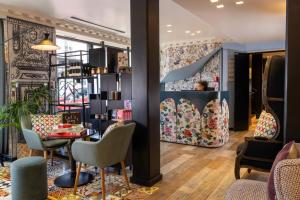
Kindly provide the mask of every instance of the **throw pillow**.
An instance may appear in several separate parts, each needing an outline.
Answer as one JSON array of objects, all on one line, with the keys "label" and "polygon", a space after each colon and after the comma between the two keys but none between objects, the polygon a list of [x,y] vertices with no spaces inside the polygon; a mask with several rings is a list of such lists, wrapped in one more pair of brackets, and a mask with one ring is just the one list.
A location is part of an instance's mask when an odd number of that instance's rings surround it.
[{"label": "throw pillow", "polygon": [[285,145],[282,150],[278,153],[274,162],[273,163],[268,182],[268,192],[269,200],[274,200],[276,199],[276,195],[274,179],[274,173],[276,165],[281,161],[287,159],[294,159],[298,157],[298,153],[294,141],[292,141]]},{"label": "throw pillow", "polygon": [[55,126],[61,123],[62,121],[62,116],[60,115],[47,115],[41,114],[43,115],[31,115],[32,130],[36,132],[42,139],[46,138],[47,134],[47,131],[52,130],[54,126]]},{"label": "throw pillow", "polygon": [[269,139],[270,139],[276,134],[277,130],[277,126],[276,121],[273,115],[272,114],[265,111],[263,111],[260,116],[254,133],[254,137],[265,137]]}]

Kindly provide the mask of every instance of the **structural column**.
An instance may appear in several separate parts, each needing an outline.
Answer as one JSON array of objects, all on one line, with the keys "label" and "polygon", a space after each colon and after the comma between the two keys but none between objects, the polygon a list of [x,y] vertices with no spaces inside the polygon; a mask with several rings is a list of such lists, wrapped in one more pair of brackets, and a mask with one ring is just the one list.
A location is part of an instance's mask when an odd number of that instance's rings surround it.
[{"label": "structural column", "polygon": [[297,140],[295,141],[300,142],[300,128],[299,124],[300,102],[300,92],[298,87],[300,83],[300,55],[299,57],[300,39],[299,37],[300,33],[300,1],[292,0],[287,0],[287,35],[286,50],[287,48],[286,57],[287,55],[286,64],[286,74],[285,97],[285,113],[284,139],[286,143],[292,140]]},{"label": "structural column", "polygon": [[160,121],[159,117],[160,94],[160,88],[159,81],[160,77],[159,44],[159,0],[131,0],[131,41],[133,74],[132,78],[133,120],[136,121],[137,125],[135,133],[133,137],[133,175],[131,178],[131,182],[147,186],[151,186],[163,178],[160,173],[160,131],[159,127]]}]

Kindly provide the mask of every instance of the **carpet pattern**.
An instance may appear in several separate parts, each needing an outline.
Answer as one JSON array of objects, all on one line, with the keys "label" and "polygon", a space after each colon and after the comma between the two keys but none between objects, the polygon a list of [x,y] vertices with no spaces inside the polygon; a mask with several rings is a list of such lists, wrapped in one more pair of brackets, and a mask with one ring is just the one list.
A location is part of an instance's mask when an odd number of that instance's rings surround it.
[{"label": "carpet pattern", "polygon": [[[101,179],[99,175],[99,171],[92,167],[83,167],[82,171],[88,172],[94,175],[94,180],[90,183],[84,186],[78,187],[78,191],[76,196],[72,195],[73,189],[71,188],[59,188],[54,185],[54,178],[69,171],[66,167],[67,166],[64,161],[55,159],[52,167],[50,161],[48,161],[48,169],[47,173],[48,177],[48,192],[49,200],[73,200],[77,199],[84,200],[100,200],[102,191],[101,190]],[[133,184],[130,184],[130,190],[127,190],[126,185],[122,176],[110,170],[111,171],[107,171],[105,180],[106,184],[106,192],[108,200],[141,200],[145,199],[156,191],[159,189],[155,187],[148,188]],[[11,184],[9,168],[9,164],[5,162],[5,167],[0,167],[0,200],[11,200]]]}]

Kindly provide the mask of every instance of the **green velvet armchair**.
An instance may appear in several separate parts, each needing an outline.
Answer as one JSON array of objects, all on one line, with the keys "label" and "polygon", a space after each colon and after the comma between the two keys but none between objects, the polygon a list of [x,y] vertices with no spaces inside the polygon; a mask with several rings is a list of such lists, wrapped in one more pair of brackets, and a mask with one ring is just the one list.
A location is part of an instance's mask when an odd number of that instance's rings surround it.
[{"label": "green velvet armchair", "polygon": [[47,159],[48,155],[48,151],[50,151],[51,155],[52,165],[53,163],[53,151],[59,148],[66,146],[68,147],[69,159],[70,157],[70,151],[69,140],[64,139],[46,140],[42,140],[38,134],[32,130],[32,124],[30,118],[31,117],[22,117],[21,122],[21,126],[22,130],[26,143],[30,149],[29,156],[32,156],[32,150],[44,151],[44,158]]},{"label": "green velvet armchair", "polygon": [[104,168],[111,166],[115,164],[121,163],[123,175],[128,188],[129,190],[129,183],[127,175],[124,161],[134,132],[135,127],[135,123],[129,123],[129,124],[118,126],[111,129],[111,130],[104,134],[103,138],[97,142],[81,141],[77,141],[73,143],[72,148],[72,154],[74,159],[79,162],[77,169],[77,173],[74,186],[74,195],[77,191],[78,179],[80,172],[82,163],[90,165],[99,167],[101,170],[102,199],[105,200],[105,173]]}]

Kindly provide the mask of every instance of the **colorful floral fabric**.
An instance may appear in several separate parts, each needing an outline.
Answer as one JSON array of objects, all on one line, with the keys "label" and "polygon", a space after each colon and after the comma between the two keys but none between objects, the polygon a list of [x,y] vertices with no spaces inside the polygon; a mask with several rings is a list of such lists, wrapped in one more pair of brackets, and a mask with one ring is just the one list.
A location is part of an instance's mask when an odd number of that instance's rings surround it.
[{"label": "colorful floral fabric", "polygon": [[52,130],[54,126],[59,124],[62,123],[62,115],[45,115],[41,114],[43,115],[31,115],[32,129],[33,130],[38,134],[39,134],[41,138],[45,138],[47,136],[47,132],[48,130]]},{"label": "colorful floral fabric", "polygon": [[171,142],[176,142],[176,131],[177,133],[176,124],[176,107],[174,99],[170,98],[167,99],[161,102],[160,107],[160,126],[161,140]]},{"label": "colorful floral fabric", "polygon": [[254,134],[255,137],[265,137],[270,139],[274,137],[274,136],[277,132],[277,126],[276,121],[272,114],[265,111],[263,111],[260,116]]},{"label": "colorful floral fabric", "polygon": [[229,111],[227,101],[224,99],[221,106],[220,100],[214,100],[209,102],[205,107],[202,116],[196,106],[192,102],[186,99],[180,99],[176,111],[176,106],[175,101],[171,98],[161,101],[161,105],[160,109],[161,111],[160,118],[161,122],[160,126],[161,130],[161,140],[164,141],[173,142],[192,145],[198,146],[211,147],[219,147],[223,145],[228,142],[229,138]]},{"label": "colorful floral fabric", "polygon": [[177,142],[185,144],[198,145],[199,141],[201,138],[201,117],[200,113],[193,103],[190,101],[186,99],[180,99],[178,104],[177,107],[177,128],[178,126],[177,135]]},{"label": "colorful floral fabric", "polygon": [[[182,42],[175,45],[174,43],[163,45],[161,49],[161,63],[160,68],[161,78],[165,77],[170,71],[184,67],[193,63],[200,59],[221,46],[221,42],[214,40],[206,40],[204,41]],[[220,73],[221,59],[221,54],[219,53],[211,59],[208,63],[206,63],[201,73],[198,73],[193,76],[186,79],[173,82],[169,82],[165,84],[165,91],[172,91],[189,90],[194,89],[194,84],[199,81],[202,80],[208,81],[210,87],[218,89],[218,85],[216,81],[216,77],[219,77]]]},{"label": "colorful floral fabric", "polygon": [[202,137],[201,146],[211,147],[215,147],[220,146],[224,144],[224,139],[222,136],[222,131],[221,129],[223,125],[222,118],[222,109],[219,100],[213,100],[208,103],[205,107],[203,111],[202,119],[201,123],[202,127]]},{"label": "colorful floral fabric", "polygon": [[222,104],[222,132],[224,140],[224,143],[227,143],[229,140],[229,107],[227,102],[226,99],[223,99]]}]

